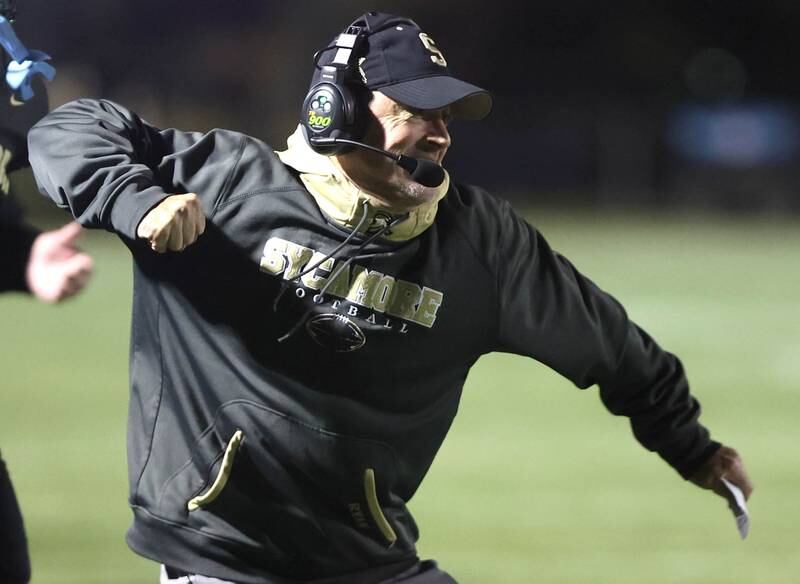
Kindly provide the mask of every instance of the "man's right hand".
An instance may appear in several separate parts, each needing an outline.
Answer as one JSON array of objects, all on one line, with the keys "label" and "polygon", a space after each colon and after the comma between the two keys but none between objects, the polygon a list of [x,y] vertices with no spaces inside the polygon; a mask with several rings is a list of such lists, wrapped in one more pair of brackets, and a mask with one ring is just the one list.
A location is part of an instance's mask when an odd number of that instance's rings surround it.
[{"label": "man's right hand", "polygon": [[167,251],[181,251],[196,241],[205,229],[205,216],[200,200],[196,194],[192,193],[169,196],[148,212],[142,219],[137,228],[137,237],[148,240],[152,249],[158,253],[163,253]]}]

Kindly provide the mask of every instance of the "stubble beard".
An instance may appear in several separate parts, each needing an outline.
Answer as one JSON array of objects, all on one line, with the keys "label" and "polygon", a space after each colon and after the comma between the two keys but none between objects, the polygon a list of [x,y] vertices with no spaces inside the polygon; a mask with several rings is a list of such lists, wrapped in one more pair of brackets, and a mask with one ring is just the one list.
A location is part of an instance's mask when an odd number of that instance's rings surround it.
[{"label": "stubble beard", "polygon": [[392,183],[391,187],[394,192],[393,201],[386,201],[395,211],[402,212],[406,212],[431,202],[436,195],[436,189],[425,186],[406,177],[396,176]]},{"label": "stubble beard", "polygon": [[389,162],[386,167],[388,176],[381,177],[371,176],[361,182],[361,186],[367,190],[377,201],[379,206],[391,211],[400,213],[407,212],[430,202],[436,195],[436,189],[426,187],[410,178],[408,174],[393,163]]}]

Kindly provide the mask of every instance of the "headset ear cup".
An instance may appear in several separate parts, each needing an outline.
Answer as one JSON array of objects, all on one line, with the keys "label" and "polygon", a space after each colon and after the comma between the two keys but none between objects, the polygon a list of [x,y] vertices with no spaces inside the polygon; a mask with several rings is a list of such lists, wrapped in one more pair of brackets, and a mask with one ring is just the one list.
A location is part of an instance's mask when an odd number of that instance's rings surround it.
[{"label": "headset ear cup", "polygon": [[352,146],[344,144],[329,146],[315,146],[309,141],[309,137],[332,138],[339,138],[358,141],[362,140],[366,132],[369,118],[369,104],[372,94],[371,90],[360,84],[351,84],[341,85],[323,81],[313,86],[305,98],[301,115],[301,121],[307,141],[314,151],[328,156],[342,153],[352,150]]},{"label": "headset ear cup", "polygon": [[317,152],[326,155],[331,155],[340,153],[346,149],[346,145],[316,146],[307,139],[311,137],[328,138],[345,138],[350,139],[355,114],[351,97],[339,85],[327,82],[323,82],[313,86],[305,98],[301,115],[301,124],[304,129],[304,133],[311,148]]},{"label": "headset ear cup", "polygon": [[[342,33],[329,46],[315,54],[314,61],[316,67],[313,84],[303,103],[301,122],[306,140],[314,151],[326,155],[339,154],[353,148],[350,144],[316,145],[311,142],[314,137],[358,141],[365,135],[369,117],[367,109],[371,92],[361,83],[363,76],[358,70],[359,60],[365,56],[364,48],[369,32],[369,22],[360,17]],[[332,50],[336,50],[335,56],[324,63],[320,63],[322,56]]]}]

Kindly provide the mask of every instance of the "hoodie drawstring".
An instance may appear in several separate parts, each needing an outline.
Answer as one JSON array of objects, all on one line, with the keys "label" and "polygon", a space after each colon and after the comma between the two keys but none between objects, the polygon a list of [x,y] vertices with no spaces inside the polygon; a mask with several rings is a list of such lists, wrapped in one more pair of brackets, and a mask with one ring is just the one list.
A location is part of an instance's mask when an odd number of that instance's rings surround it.
[{"label": "hoodie drawstring", "polygon": [[[407,213],[395,218],[383,226],[380,230],[366,238],[346,260],[333,271],[319,292],[320,297],[324,294],[340,274],[345,269],[358,257],[360,252],[368,245],[391,230],[395,226],[408,218]],[[290,283],[311,272],[324,262],[331,258],[338,259],[333,257],[358,234],[366,221],[369,211],[367,202],[365,200],[362,216],[354,230],[334,250],[290,280],[284,282],[273,304],[273,311],[277,311],[278,303]],[[308,319],[313,312],[313,308],[309,308],[288,331],[276,340],[281,343],[292,337]]]}]

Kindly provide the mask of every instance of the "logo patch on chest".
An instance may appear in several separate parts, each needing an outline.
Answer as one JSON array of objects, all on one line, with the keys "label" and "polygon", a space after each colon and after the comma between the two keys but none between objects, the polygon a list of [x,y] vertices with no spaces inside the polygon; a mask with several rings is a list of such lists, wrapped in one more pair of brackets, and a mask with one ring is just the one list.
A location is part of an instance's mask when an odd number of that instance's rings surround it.
[{"label": "logo patch on chest", "polygon": [[324,288],[326,295],[352,303],[355,312],[348,312],[347,317],[361,316],[356,306],[375,313],[394,317],[429,328],[433,328],[439,310],[444,300],[444,295],[441,291],[374,270],[370,270],[357,264],[345,265],[343,270],[336,270],[337,260],[313,249],[274,236],[266,242],[260,264],[261,271],[288,281],[296,280],[299,285],[297,295],[300,299],[306,295],[306,289],[311,294]]}]

